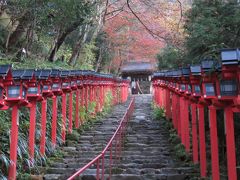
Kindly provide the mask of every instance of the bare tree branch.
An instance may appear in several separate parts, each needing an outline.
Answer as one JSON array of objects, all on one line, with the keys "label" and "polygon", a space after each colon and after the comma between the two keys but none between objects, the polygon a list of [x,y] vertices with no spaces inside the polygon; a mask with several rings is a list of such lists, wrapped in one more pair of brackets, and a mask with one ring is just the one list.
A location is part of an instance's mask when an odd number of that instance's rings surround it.
[{"label": "bare tree branch", "polygon": [[179,3],[180,11],[180,18],[178,24],[178,30],[179,30],[182,19],[183,15],[182,2],[179,0],[176,1]]},{"label": "bare tree branch", "polygon": [[107,14],[109,2],[110,1],[106,0],[105,9],[103,17],[103,24],[104,24],[106,19],[105,19]]},{"label": "bare tree branch", "polygon": [[120,11],[119,11],[115,14],[110,17],[109,17],[105,20],[107,21],[114,18],[115,17],[116,17],[122,13],[124,11],[122,10]]},{"label": "bare tree branch", "polygon": [[152,37],[160,41],[167,41],[167,39],[165,37],[159,36],[160,35],[154,32],[149,28],[147,26],[141,19],[133,10],[130,5],[130,0],[127,0],[127,5],[129,9],[131,12],[142,25]]}]

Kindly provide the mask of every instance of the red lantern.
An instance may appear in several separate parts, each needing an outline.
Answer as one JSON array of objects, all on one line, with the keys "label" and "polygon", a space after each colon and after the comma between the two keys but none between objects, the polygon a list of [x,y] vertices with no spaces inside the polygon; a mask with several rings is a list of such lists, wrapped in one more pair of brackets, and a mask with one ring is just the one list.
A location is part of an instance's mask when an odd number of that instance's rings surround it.
[{"label": "red lantern", "polygon": [[194,66],[190,66],[190,82],[192,89],[192,96],[196,98],[197,98],[202,96],[201,83],[201,66],[196,65]]},{"label": "red lantern", "polygon": [[7,104],[6,106],[5,98],[6,94],[6,90],[4,86],[4,83],[9,82],[12,80],[12,76],[11,65],[1,65],[0,68],[0,109],[3,110],[7,110],[8,108]]},{"label": "red lantern", "polygon": [[5,84],[6,88],[6,96],[5,100],[9,106],[12,106],[17,104],[23,106],[28,104],[27,97],[26,99],[27,90],[27,86],[22,80],[22,78],[25,72],[25,70],[14,70],[12,71],[13,77],[13,81],[11,80],[7,80]]},{"label": "red lantern", "polygon": [[203,94],[203,98],[207,100],[216,98],[216,85],[215,83],[217,78],[215,70],[215,65],[213,60],[205,60],[201,62],[202,68],[202,84]]},{"label": "red lantern", "polygon": [[11,127],[10,144],[10,155],[11,165],[10,163],[8,178],[11,179],[16,179],[16,175],[17,157],[18,137],[19,114],[19,106],[27,105],[28,103],[27,99],[26,98],[26,93],[27,85],[23,83],[22,79],[21,79],[25,71],[23,70],[16,70],[14,71],[13,72],[13,78],[12,80],[10,76],[4,80],[4,85],[6,89],[6,97],[5,99],[8,105],[12,107],[12,123]]},{"label": "red lantern", "polygon": [[51,97],[53,96],[52,89],[52,81],[50,77],[51,71],[52,70],[37,70],[35,73],[35,75],[39,83],[40,84],[41,84],[42,93],[42,97],[47,98],[47,97]]}]

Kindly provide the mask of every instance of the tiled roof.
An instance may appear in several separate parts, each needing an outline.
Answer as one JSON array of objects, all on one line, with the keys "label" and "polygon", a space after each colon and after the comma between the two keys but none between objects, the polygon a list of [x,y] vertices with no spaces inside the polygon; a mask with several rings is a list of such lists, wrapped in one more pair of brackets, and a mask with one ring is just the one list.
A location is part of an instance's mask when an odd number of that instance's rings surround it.
[{"label": "tiled roof", "polygon": [[154,71],[154,67],[151,63],[147,62],[129,62],[125,64],[124,64],[121,69],[122,74],[123,73],[134,72],[152,72]]}]

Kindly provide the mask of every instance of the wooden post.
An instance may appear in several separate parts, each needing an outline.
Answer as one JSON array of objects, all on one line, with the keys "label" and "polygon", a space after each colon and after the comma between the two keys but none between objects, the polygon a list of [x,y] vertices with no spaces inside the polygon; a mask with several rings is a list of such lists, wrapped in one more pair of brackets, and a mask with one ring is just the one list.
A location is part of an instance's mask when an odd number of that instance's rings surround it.
[{"label": "wooden post", "polygon": [[41,121],[41,133],[40,148],[40,152],[43,157],[45,154],[45,150],[46,138],[45,140],[46,136],[46,124],[47,116],[46,118],[47,114],[47,101],[45,98],[41,103],[41,116],[42,114]]},{"label": "wooden post", "polygon": [[16,105],[12,107],[12,121],[10,137],[10,162],[8,178],[10,180],[15,180],[16,178],[16,172],[17,160],[17,156],[18,138],[18,132],[19,118],[19,114],[17,105]]},{"label": "wooden post", "polygon": [[76,92],[76,99],[75,114],[75,128],[79,128],[79,89],[77,89]]},{"label": "wooden post", "polygon": [[67,103],[66,99],[66,95],[64,92],[62,95],[62,132],[61,130],[62,134],[61,132],[62,136],[62,140],[64,144],[65,143],[66,135],[66,103]]},{"label": "wooden post", "polygon": [[73,102],[73,93],[72,90],[69,94],[69,116],[68,114],[69,121],[68,132],[71,133],[72,133],[72,116]]},{"label": "wooden post", "polygon": [[180,110],[180,114],[179,119],[180,123],[181,135],[181,141],[184,146],[185,147],[186,147],[185,140],[185,125],[186,127],[185,120],[185,106],[184,97],[181,96],[179,99],[181,100],[179,100],[180,102],[180,108],[179,106]]},{"label": "wooden post", "polygon": [[32,103],[31,101],[30,114],[30,120],[29,135],[29,152],[31,161],[33,162],[34,158],[34,154],[35,140],[35,134],[36,118],[36,103],[34,100]]},{"label": "wooden post", "polygon": [[56,147],[56,143],[57,129],[57,97],[55,96],[53,96],[52,99],[53,100],[52,105],[52,114],[53,112],[52,117],[52,127],[51,131],[52,145],[54,149]]},{"label": "wooden post", "polygon": [[184,120],[185,122],[185,144],[186,150],[189,154],[190,150],[190,141],[189,128],[190,130],[189,125],[189,110],[188,112],[189,104],[188,99],[185,98],[184,101],[185,106],[184,107],[185,116],[182,117],[186,119]]},{"label": "wooden post", "polygon": [[193,161],[195,164],[198,163],[198,140],[197,127],[196,112],[196,104],[194,103],[192,103],[191,106],[192,123],[192,139],[193,155]]},{"label": "wooden post", "polygon": [[200,147],[200,171],[201,177],[206,177],[207,164],[206,163],[206,148],[205,135],[205,131],[204,114],[204,106],[200,104],[198,104],[198,113],[199,127],[199,131]]},{"label": "wooden post", "polygon": [[228,174],[228,179],[235,180],[237,180],[236,163],[236,158],[235,145],[234,128],[234,123],[233,112],[231,108],[225,108],[224,111],[225,118],[225,122],[226,140],[227,156]]},{"label": "wooden post", "polygon": [[211,154],[212,172],[212,180],[218,180],[220,179],[219,172],[219,164],[218,141],[217,128],[216,111],[216,107],[212,106],[209,106],[209,118],[210,122],[209,123],[210,127],[210,131],[211,147]]}]

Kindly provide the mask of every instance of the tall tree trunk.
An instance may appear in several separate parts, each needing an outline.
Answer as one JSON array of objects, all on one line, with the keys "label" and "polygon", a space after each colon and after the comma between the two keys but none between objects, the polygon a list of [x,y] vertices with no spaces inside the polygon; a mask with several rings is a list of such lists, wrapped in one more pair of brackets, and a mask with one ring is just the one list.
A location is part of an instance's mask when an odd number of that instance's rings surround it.
[{"label": "tall tree trunk", "polygon": [[118,52],[120,60],[120,64],[117,71],[117,75],[119,75],[121,70],[121,68],[123,64],[123,62],[121,54],[121,50],[118,50]]},{"label": "tall tree trunk", "polygon": [[88,25],[84,25],[81,30],[80,33],[78,41],[75,43],[74,48],[72,52],[72,54],[69,60],[68,64],[74,66],[76,63],[77,59],[79,56],[79,54],[82,48],[82,44],[86,41],[89,31],[89,27]]},{"label": "tall tree trunk", "polygon": [[96,64],[95,71],[98,72],[101,64],[102,62],[102,51],[103,51],[101,47],[100,46],[99,54]]},{"label": "tall tree trunk", "polygon": [[82,47],[82,41],[78,41],[75,45],[68,63],[69,65],[74,66],[76,63],[76,61],[79,55],[80,50]]},{"label": "tall tree trunk", "polygon": [[68,28],[64,30],[62,34],[58,37],[56,42],[55,43],[53,48],[48,59],[49,59],[50,62],[54,62],[55,61],[55,57],[57,52],[65,40],[68,35],[72,32],[77,29],[77,27],[81,25],[83,23],[83,19],[79,19],[81,20],[75,22],[68,27]]},{"label": "tall tree trunk", "polygon": [[24,33],[25,31],[26,26],[30,23],[32,19],[31,14],[31,12],[30,11],[26,11],[23,15],[18,21],[19,23],[16,29],[10,36],[8,40],[6,48],[7,50],[10,49],[10,50],[14,47],[15,47],[17,43]]}]

